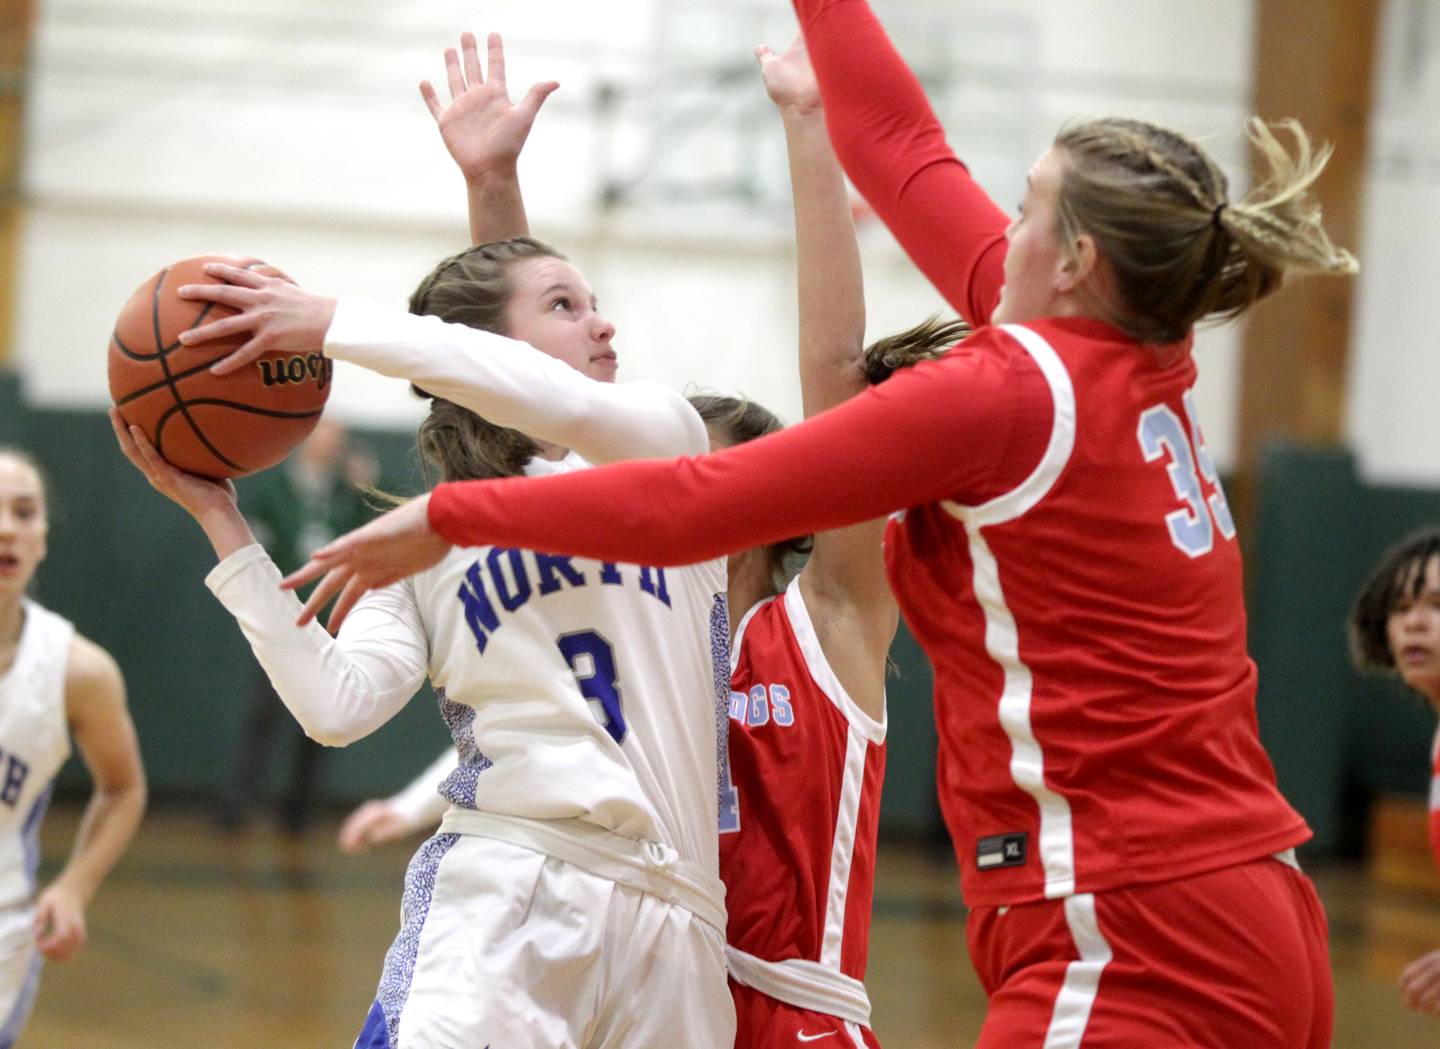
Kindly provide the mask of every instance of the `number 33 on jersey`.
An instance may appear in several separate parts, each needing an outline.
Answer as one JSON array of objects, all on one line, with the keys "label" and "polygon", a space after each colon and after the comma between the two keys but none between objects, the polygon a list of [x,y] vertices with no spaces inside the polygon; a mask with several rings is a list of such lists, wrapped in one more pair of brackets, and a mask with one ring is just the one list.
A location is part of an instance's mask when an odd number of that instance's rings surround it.
[{"label": "number 33 on jersey", "polygon": [[[1233,540],[1237,532],[1222,488],[1214,461],[1203,440],[1193,394],[1191,389],[1184,394],[1183,401],[1188,429],[1172,409],[1166,404],[1155,405],[1142,412],[1137,430],[1137,438],[1147,463],[1168,459],[1167,471],[1176,495],[1183,505],[1165,517],[1172,543],[1188,557],[1197,558],[1214,550],[1214,533],[1217,529],[1225,540]],[[1206,497],[1202,480],[1212,489]]]}]

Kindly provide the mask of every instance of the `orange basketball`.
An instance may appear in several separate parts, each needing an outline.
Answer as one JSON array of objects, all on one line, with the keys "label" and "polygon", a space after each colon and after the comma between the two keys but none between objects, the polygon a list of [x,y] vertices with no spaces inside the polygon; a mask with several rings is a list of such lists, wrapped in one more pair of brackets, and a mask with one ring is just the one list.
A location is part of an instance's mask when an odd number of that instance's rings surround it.
[{"label": "orange basketball", "polygon": [[317,352],[309,355],[267,353],[246,367],[219,378],[208,372],[211,365],[240,347],[248,337],[244,334],[191,347],[179,343],[180,332],[236,313],[229,306],[178,298],[177,289],[184,284],[219,283],[200,269],[207,262],[221,262],[275,276],[284,275],[256,259],[211,255],[183,259],[160,271],[136,290],[121,310],[109,346],[108,373],[111,396],[126,423],[140,427],[163,457],[181,470],[217,479],[242,476],[277,464],[313,430],[330,392],[333,363]]}]

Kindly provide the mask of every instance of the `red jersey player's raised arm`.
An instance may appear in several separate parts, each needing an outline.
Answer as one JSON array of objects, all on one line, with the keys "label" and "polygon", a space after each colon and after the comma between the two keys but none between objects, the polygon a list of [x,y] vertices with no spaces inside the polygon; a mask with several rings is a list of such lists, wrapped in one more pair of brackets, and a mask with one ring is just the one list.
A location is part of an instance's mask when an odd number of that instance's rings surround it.
[{"label": "red jersey player's raised arm", "polygon": [[1049,442],[1054,409],[1048,385],[1032,360],[1001,328],[981,331],[941,360],[916,366],[842,405],[779,433],[710,455],[677,460],[631,462],[562,476],[440,485],[429,499],[430,527],[451,543],[508,545],[609,560],[662,565],[690,563],[795,536],[849,525],[943,498],[973,505],[1013,489],[1030,474]]},{"label": "red jersey player's raised arm", "polygon": [[794,0],[820,86],[832,142],[850,179],[945,299],[974,327],[988,323],[1002,284],[1008,218],[973,180],[946,142],[944,132],[914,74],[907,67],[864,0]]}]

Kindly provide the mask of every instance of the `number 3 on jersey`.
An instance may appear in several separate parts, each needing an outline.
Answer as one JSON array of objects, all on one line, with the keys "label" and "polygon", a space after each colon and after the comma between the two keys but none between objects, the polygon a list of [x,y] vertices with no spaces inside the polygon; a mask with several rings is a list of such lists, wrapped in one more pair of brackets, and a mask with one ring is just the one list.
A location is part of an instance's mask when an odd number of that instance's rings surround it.
[{"label": "number 3 on jersey", "polygon": [[[1166,515],[1165,519],[1173,544],[1190,558],[1202,557],[1213,549],[1215,527],[1227,541],[1234,538],[1236,533],[1232,515],[1219,481],[1218,472],[1201,433],[1192,391],[1187,391],[1182,398],[1190,432],[1168,405],[1160,404],[1141,413],[1137,435],[1146,462],[1154,462],[1169,454],[1167,470],[1176,496],[1186,505]],[[1213,494],[1205,498],[1201,477],[1213,488]]]},{"label": "number 3 on jersey", "polygon": [[563,635],[557,639],[557,643],[595,717],[617,744],[623,743],[627,729],[622,710],[619,682],[613,647],[603,636],[591,629]]}]

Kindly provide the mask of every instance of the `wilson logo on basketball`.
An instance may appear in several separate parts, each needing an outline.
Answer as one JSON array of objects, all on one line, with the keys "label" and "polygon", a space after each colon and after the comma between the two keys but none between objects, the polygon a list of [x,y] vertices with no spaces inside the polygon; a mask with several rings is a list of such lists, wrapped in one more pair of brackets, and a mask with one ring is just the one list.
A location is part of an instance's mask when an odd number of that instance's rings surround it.
[{"label": "wilson logo on basketball", "polygon": [[313,381],[321,391],[329,384],[333,371],[333,362],[317,352],[306,355],[297,355],[286,358],[260,359],[256,364],[261,373],[262,383],[267,387]]}]

